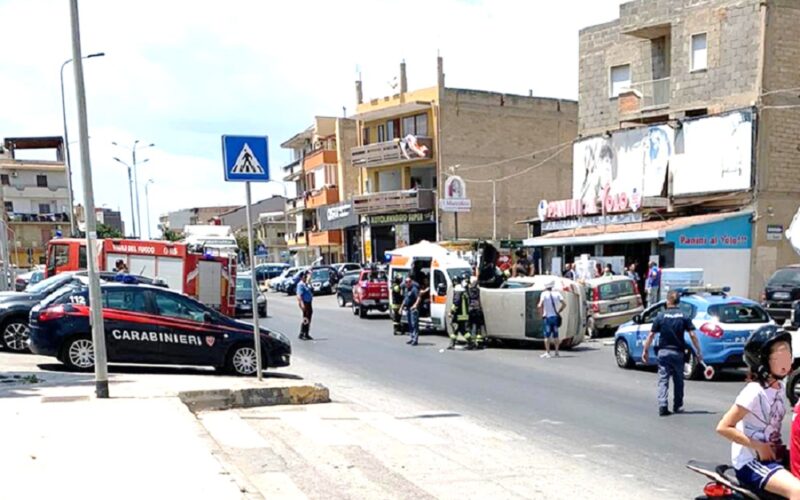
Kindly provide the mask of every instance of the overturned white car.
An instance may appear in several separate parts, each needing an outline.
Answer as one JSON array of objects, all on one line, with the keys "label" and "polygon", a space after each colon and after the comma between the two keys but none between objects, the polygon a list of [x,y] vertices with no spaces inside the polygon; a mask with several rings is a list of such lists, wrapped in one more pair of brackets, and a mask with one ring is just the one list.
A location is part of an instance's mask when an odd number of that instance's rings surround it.
[{"label": "overturned white car", "polygon": [[577,346],[584,340],[586,329],[586,310],[585,293],[583,287],[575,281],[553,276],[536,276],[530,277],[511,278],[498,289],[481,288],[481,302],[485,319],[487,337],[492,338],[537,341],[543,341],[544,322],[538,308],[539,299],[547,284],[551,282],[555,283],[553,290],[559,292],[565,300],[566,306],[562,314],[563,321],[559,331],[559,337],[562,341],[562,346],[566,348]]}]

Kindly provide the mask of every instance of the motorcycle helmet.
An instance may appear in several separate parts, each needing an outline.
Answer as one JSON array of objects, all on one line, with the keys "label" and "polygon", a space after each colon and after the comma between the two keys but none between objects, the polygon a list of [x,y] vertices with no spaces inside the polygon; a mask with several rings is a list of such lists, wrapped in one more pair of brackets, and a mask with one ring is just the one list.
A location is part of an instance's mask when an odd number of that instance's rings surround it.
[{"label": "motorcycle helmet", "polygon": [[744,360],[751,372],[759,381],[763,383],[770,377],[771,373],[769,363],[770,353],[773,345],[778,342],[783,341],[787,342],[791,346],[792,338],[790,333],[783,329],[775,325],[767,325],[758,329],[751,334],[746,343],[744,349]]}]

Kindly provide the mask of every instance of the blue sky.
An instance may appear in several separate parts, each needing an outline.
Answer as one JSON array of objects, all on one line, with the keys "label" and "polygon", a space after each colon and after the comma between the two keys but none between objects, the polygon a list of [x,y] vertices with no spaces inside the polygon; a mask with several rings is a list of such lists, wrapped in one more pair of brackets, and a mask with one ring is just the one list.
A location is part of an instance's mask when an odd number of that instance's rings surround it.
[{"label": "blue sky", "polygon": [[[111,159],[131,154],[111,145],[111,141],[130,144],[136,139],[157,145],[139,155],[151,159],[138,170],[143,218],[145,214],[144,181],[154,179],[150,189],[151,228],[154,235],[159,213],[184,207],[244,203],[244,186],[224,184],[221,164],[220,135],[227,134],[269,135],[272,177],[277,178],[289,155],[278,144],[310,125],[313,115],[339,116],[355,109],[354,79],[360,69],[366,99],[392,94],[389,83],[397,74],[401,59],[407,62],[410,89],[435,85],[437,50],[443,55],[447,86],[498,91],[575,99],[577,95],[578,29],[617,18],[620,0],[436,1],[286,1],[230,0],[223,2],[180,0],[140,0],[134,1],[80,0],[83,54],[104,51],[106,56],[85,61],[91,152],[96,204],[121,209],[127,224],[130,220],[126,169]],[[60,64],[71,57],[68,0],[0,0],[0,46],[5,48],[0,74],[0,136],[62,135],[59,81]],[[77,139],[72,71],[65,72],[70,139]],[[282,187],[274,184],[254,186],[254,199],[282,192]],[[76,200],[81,200],[80,179],[76,179]],[[79,148],[73,144],[73,161],[77,166]]]}]

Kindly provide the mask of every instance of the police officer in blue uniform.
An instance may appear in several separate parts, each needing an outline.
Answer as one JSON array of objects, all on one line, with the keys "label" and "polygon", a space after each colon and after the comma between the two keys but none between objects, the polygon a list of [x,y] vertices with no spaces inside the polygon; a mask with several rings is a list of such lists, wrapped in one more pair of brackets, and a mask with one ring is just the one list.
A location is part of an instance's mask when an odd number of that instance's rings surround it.
[{"label": "police officer in blue uniform", "polygon": [[651,331],[644,342],[642,359],[644,363],[648,362],[650,346],[657,332],[659,339],[656,349],[658,364],[658,394],[659,416],[671,415],[668,405],[669,379],[673,380],[674,388],[673,413],[683,413],[684,384],[683,371],[687,346],[684,337],[684,332],[688,333],[694,346],[698,362],[702,363],[703,359],[700,345],[695,333],[695,327],[691,320],[678,308],[679,296],[677,292],[671,290],[667,297],[666,309],[659,313],[652,326]]},{"label": "police officer in blue uniform", "polygon": [[307,271],[302,276],[298,283],[296,292],[299,306],[302,312],[303,317],[299,337],[300,340],[313,340],[309,333],[310,329],[313,312],[312,304],[313,298],[313,293],[308,283],[310,280],[311,271]]}]

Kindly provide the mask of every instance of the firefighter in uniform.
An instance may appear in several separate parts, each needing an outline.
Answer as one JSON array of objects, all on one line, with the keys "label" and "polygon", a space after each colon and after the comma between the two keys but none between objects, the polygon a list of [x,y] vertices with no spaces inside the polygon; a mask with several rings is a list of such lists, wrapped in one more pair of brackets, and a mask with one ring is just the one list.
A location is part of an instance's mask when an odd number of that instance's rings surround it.
[{"label": "firefighter in uniform", "polygon": [[404,292],[402,284],[402,278],[399,276],[395,276],[394,282],[392,283],[391,294],[391,314],[393,325],[393,331],[394,335],[403,335],[403,329],[401,321],[401,315],[400,311],[404,296]]},{"label": "firefighter in uniform", "polygon": [[454,287],[453,303],[451,310],[451,314],[452,330],[449,334],[451,341],[450,345],[448,349],[454,349],[459,339],[460,338],[466,341],[468,347],[471,347],[470,336],[468,328],[469,316],[469,299],[465,285],[465,283],[459,283]]},{"label": "firefighter in uniform", "polygon": [[484,317],[481,305],[480,294],[480,289],[478,284],[478,280],[476,276],[471,276],[469,284],[466,293],[468,297],[468,314],[469,330],[474,348],[482,348],[485,343],[485,335],[484,330],[485,326]]}]

